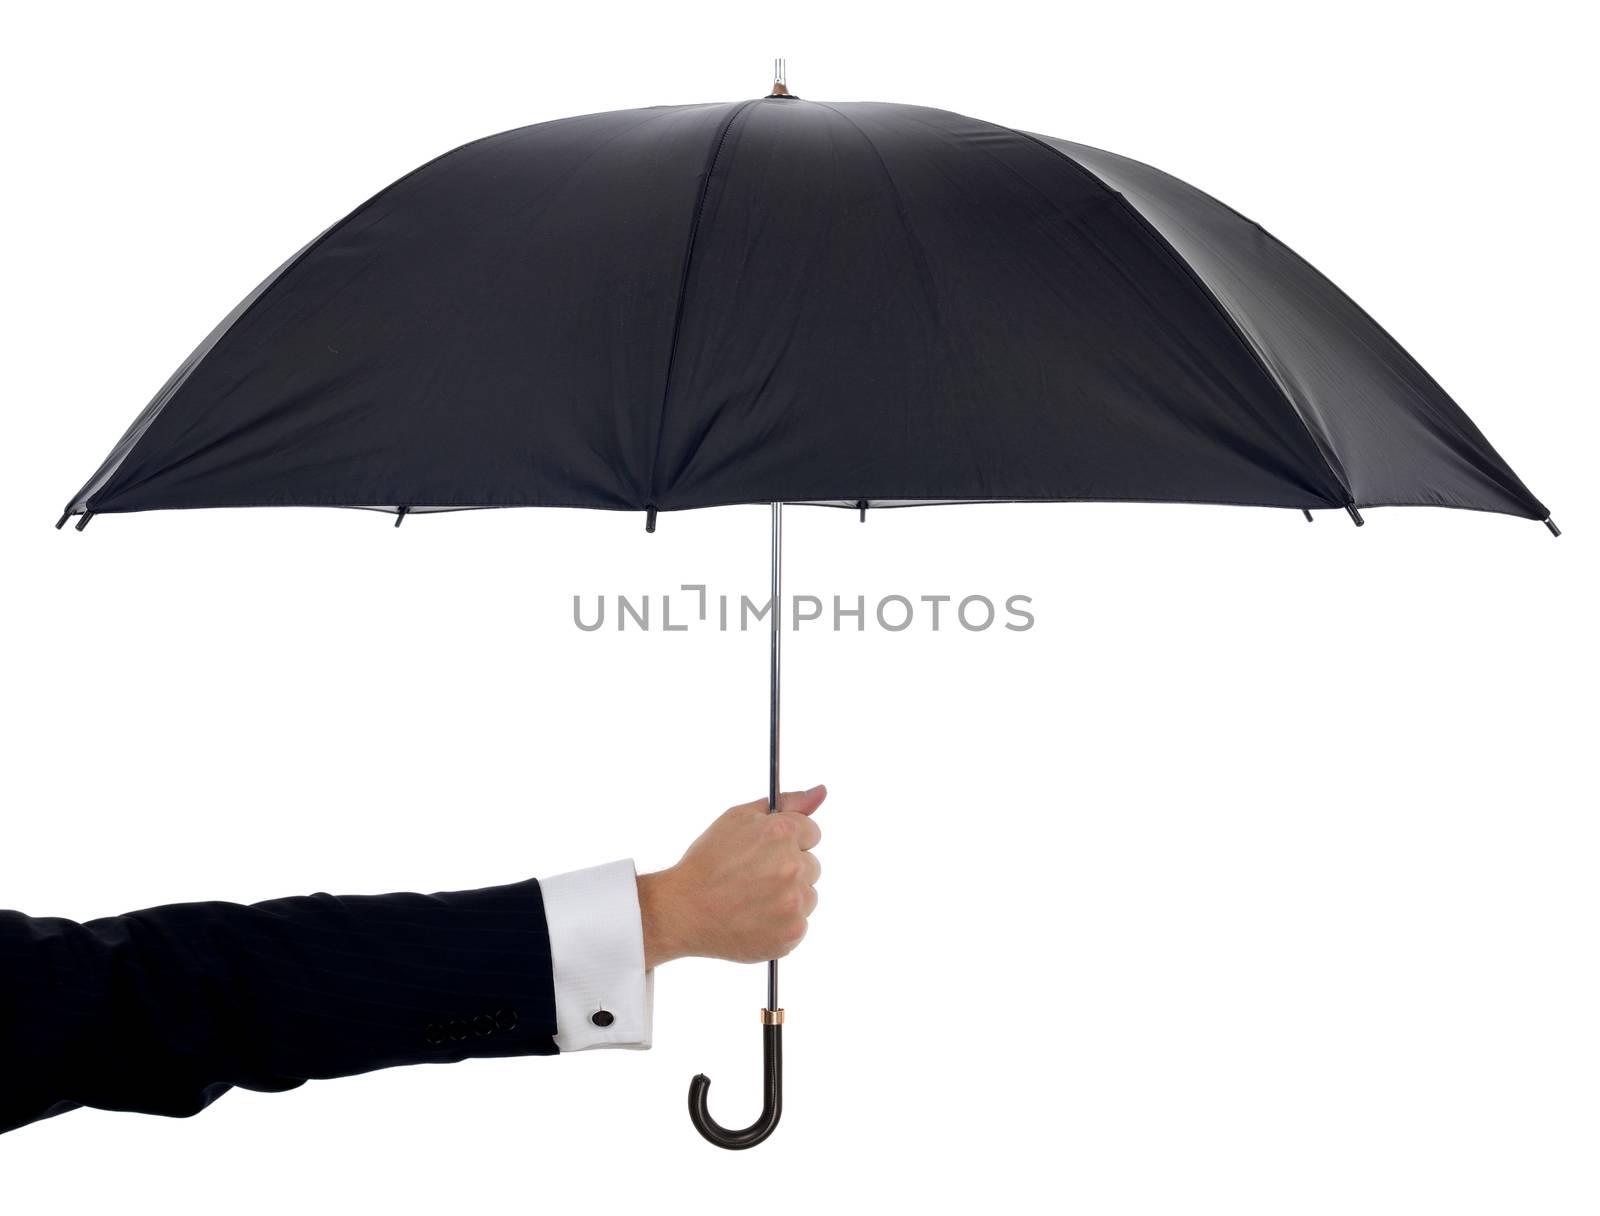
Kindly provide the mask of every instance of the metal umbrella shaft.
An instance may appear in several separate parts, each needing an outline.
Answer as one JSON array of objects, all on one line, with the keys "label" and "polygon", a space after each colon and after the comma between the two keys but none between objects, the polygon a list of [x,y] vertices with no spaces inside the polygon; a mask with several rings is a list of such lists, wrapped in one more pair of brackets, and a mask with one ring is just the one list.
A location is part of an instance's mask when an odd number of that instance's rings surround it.
[{"label": "metal umbrella shaft", "polygon": [[[778,960],[769,960],[767,967],[767,1002],[761,1013],[763,1044],[763,1108],[754,1123],[738,1131],[721,1127],[709,1114],[706,1102],[711,1080],[703,1073],[691,1079],[688,1095],[690,1119],[703,1137],[711,1143],[727,1149],[745,1149],[761,1143],[776,1129],[782,1113],[782,1041],[783,1011],[778,1004]],[[768,608],[770,635],[769,815],[779,811],[781,642],[782,601],[781,592],[782,503],[771,503],[771,594]]]},{"label": "metal umbrella shaft", "polygon": [[[769,814],[776,814],[780,808],[781,625],[782,612],[781,585],[782,504],[774,501],[771,505],[771,588],[769,605],[770,627],[769,756]],[[768,960],[767,1012],[779,1012],[778,995],[778,960]]]}]

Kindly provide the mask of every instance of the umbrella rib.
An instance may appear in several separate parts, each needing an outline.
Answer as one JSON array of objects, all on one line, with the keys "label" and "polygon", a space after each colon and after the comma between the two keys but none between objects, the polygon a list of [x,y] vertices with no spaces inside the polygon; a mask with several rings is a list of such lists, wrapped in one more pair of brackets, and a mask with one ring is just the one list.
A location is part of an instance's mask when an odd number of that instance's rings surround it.
[{"label": "umbrella rib", "polygon": [[1272,370],[1255,342],[1250,339],[1236,319],[1201,276],[1156,227],[1123,193],[1114,189],[1095,173],[1062,151],[1026,131],[1007,128],[1017,135],[1071,166],[1118,202],[1183,271],[1212,306],[1299,423],[1317,452],[1330,476],[1343,493],[1346,508],[1356,505],[1348,480],[1329,453],[1326,440],[1312,428],[1280,377]]},{"label": "umbrella rib", "polygon": [[664,420],[670,398],[687,292],[703,215],[713,176],[729,133],[738,117],[759,99],[748,99],[734,107],[720,125],[714,137],[690,224],[675,305],[660,407],[658,411],[655,440],[652,450],[645,507],[653,513],[656,505],[656,471],[665,429]]}]

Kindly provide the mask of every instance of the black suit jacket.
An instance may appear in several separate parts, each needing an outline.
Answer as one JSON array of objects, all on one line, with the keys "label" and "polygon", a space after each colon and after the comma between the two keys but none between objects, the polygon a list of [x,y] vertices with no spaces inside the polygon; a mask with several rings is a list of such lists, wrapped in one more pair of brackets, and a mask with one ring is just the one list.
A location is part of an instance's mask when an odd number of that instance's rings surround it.
[{"label": "black suit jacket", "polygon": [[267,1092],[390,1066],[478,1057],[555,1053],[555,1010],[548,935],[539,885],[531,881],[467,892],[337,897],[322,893],[246,906],[211,901],[155,908],[84,923],[0,911],[0,1132],[81,1106],[179,1116],[194,1115],[233,1085]]}]

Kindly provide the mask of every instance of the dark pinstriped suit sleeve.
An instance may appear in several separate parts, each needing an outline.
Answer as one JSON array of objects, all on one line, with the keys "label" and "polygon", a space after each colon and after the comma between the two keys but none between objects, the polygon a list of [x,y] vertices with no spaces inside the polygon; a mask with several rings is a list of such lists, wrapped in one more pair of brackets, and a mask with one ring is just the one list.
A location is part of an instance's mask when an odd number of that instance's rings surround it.
[{"label": "dark pinstriped suit sleeve", "polygon": [[166,906],[84,923],[0,911],[0,1132],[80,1106],[179,1116],[194,1115],[233,1085],[267,1092],[395,1065],[554,1052],[555,1006],[547,926],[538,882],[531,881],[467,892],[336,897],[322,893],[247,906],[213,902]]}]

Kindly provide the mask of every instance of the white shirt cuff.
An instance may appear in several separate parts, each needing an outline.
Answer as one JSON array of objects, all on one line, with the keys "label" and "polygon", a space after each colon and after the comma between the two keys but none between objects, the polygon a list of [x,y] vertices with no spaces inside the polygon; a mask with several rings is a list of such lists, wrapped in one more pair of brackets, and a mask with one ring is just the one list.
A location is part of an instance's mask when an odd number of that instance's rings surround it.
[{"label": "white shirt cuff", "polygon": [[647,1049],[652,1045],[653,974],[644,969],[644,949],[635,867],[629,859],[540,880],[551,951],[556,1010],[555,1044],[562,1053],[604,1047]]}]

